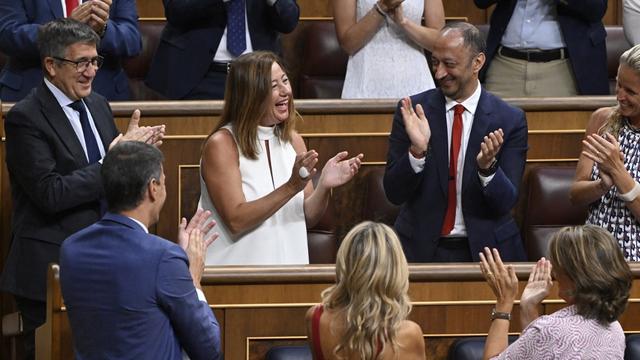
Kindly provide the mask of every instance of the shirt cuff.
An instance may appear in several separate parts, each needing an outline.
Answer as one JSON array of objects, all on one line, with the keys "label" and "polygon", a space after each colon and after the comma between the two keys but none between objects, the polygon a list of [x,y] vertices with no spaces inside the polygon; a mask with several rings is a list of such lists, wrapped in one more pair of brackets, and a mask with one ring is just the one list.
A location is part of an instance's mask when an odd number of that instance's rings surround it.
[{"label": "shirt cuff", "polygon": [[479,178],[483,187],[486,187],[494,177],[495,175],[495,173],[489,176],[484,176],[478,173]]},{"label": "shirt cuff", "polygon": [[270,6],[274,6],[277,0],[266,0],[267,4]]},{"label": "shirt cuff", "polygon": [[207,303],[207,300],[204,293],[201,289],[196,288],[196,290],[198,297],[199,300],[204,302]]},{"label": "shirt cuff", "polygon": [[409,157],[409,161],[412,168],[416,174],[422,172],[424,168],[426,159],[425,161],[426,156],[420,159],[416,158],[412,155],[410,151],[409,151],[408,155]]}]

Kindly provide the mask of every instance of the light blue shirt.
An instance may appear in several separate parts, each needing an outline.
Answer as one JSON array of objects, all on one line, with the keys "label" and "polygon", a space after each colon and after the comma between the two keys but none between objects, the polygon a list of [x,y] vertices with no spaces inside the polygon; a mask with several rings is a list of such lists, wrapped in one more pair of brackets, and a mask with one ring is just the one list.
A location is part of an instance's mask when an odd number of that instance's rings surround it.
[{"label": "light blue shirt", "polygon": [[566,47],[557,18],[557,7],[555,1],[551,0],[518,0],[511,18],[501,40],[501,44],[504,46],[517,49],[540,49],[544,50],[555,49]]}]

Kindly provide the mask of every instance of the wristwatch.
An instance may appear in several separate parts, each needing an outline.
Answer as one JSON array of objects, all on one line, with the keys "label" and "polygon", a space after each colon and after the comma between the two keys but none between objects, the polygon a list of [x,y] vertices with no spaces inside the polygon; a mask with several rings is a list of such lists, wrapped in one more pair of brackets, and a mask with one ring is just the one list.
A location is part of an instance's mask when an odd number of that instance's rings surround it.
[{"label": "wristwatch", "polygon": [[487,169],[484,169],[478,168],[478,173],[483,176],[487,177],[493,175],[497,170],[498,164],[497,159],[494,158],[490,165]]},{"label": "wristwatch", "polygon": [[491,320],[499,319],[503,319],[509,321],[511,320],[511,313],[505,312],[497,312],[495,306],[492,310],[490,318],[491,318]]}]

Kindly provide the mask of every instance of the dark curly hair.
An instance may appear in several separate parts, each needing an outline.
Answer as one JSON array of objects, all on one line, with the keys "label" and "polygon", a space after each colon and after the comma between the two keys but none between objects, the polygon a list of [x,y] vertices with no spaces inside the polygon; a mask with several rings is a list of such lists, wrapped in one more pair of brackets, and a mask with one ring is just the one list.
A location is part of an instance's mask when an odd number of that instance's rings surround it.
[{"label": "dark curly hair", "polygon": [[552,238],[549,245],[549,255],[554,271],[561,271],[574,282],[575,288],[569,295],[574,299],[578,314],[589,319],[594,319],[605,326],[614,321],[624,312],[629,297],[632,280],[631,271],[617,242],[607,230],[591,225],[584,226],[566,227],[558,231]]}]

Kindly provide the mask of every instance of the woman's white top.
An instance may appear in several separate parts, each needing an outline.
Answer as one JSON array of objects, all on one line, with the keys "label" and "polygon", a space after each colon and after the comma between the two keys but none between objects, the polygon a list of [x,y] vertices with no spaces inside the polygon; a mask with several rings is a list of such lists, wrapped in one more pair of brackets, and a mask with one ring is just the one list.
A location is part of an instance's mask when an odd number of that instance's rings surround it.
[{"label": "woman's white top", "polygon": [[[198,208],[210,210],[218,225],[213,229],[221,235],[207,249],[206,265],[309,264],[306,226],[303,206],[304,200],[304,191],[298,193],[268,219],[254,228],[233,237],[212,202],[203,178],[201,168],[201,192]],[[258,152],[256,160],[245,158],[239,150],[239,166],[242,182],[242,188],[247,202],[262,198],[287,182],[291,175],[296,153],[290,142],[283,142],[273,133],[274,127],[258,127]],[[233,133],[232,125],[222,127]],[[271,162],[271,169],[267,151],[268,145]]]},{"label": "woman's white top", "polygon": [[[435,87],[423,49],[408,37],[406,33],[390,18],[382,24],[367,44],[349,58],[342,94],[342,99],[371,98],[387,98],[398,99],[425,91]],[[402,3],[403,16],[420,25],[424,10],[424,0],[407,0]],[[358,21],[372,9],[377,0],[357,0],[357,17]]]}]

